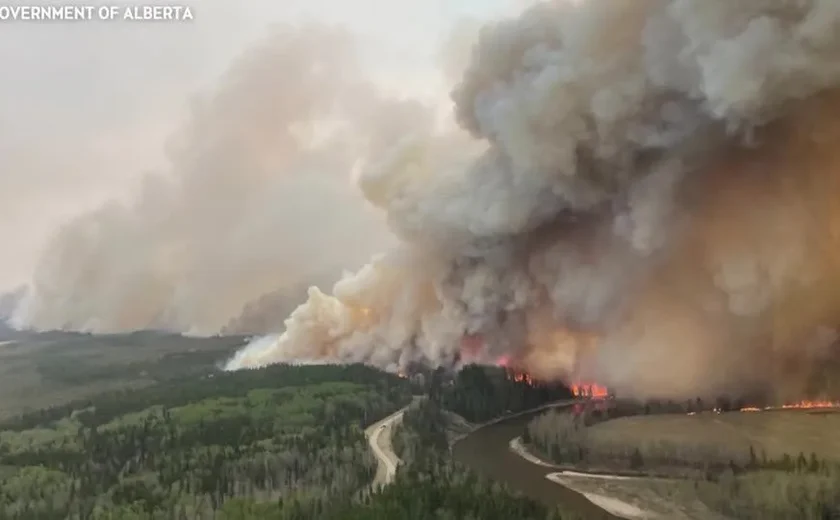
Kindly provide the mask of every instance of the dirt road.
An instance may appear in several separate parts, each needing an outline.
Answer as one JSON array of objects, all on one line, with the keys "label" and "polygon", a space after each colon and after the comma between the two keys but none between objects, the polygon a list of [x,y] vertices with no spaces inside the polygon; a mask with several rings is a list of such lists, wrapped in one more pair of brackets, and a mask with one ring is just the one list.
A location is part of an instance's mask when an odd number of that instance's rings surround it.
[{"label": "dirt road", "polygon": [[406,407],[370,426],[365,432],[370,446],[378,461],[378,466],[375,478],[373,484],[374,488],[379,488],[392,482],[395,476],[397,467],[401,462],[397,455],[393,452],[391,440],[394,428],[402,419],[407,407]]}]

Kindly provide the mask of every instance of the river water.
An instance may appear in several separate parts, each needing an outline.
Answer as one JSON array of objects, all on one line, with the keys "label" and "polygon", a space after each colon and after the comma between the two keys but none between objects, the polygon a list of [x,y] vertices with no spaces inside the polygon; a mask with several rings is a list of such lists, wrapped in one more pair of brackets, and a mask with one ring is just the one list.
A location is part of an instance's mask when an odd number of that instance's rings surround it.
[{"label": "river water", "polygon": [[530,463],[512,452],[509,447],[510,441],[522,434],[526,424],[542,411],[509,419],[480,429],[456,443],[453,448],[453,455],[455,459],[487,477],[505,484],[511,489],[550,506],[562,506],[561,511],[575,512],[583,518],[597,520],[613,520],[617,518],[594,505],[578,493],[548,480],[545,476],[555,470]]}]

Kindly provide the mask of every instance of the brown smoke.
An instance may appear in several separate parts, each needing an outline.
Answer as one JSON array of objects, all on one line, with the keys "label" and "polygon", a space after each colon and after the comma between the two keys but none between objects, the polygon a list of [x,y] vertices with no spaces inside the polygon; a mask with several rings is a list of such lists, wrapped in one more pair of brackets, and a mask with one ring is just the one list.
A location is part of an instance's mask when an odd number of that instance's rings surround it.
[{"label": "brown smoke", "polygon": [[840,3],[832,1],[618,0],[611,2],[545,2],[528,9],[520,17],[484,29],[462,81],[453,92],[458,122],[487,148],[475,151],[470,163],[459,162],[436,135],[403,143],[377,164],[369,164],[360,186],[370,201],[385,210],[403,244],[337,284],[332,297],[316,291],[288,318],[284,335],[242,351],[229,365],[231,369],[299,358],[328,357],[396,367],[415,360],[437,365],[455,362],[464,336],[483,338],[487,360],[509,355],[541,377],[587,377],[637,396],[684,397],[723,390],[755,390],[780,381],[778,392],[801,392],[810,369],[827,355],[840,314],[839,211],[835,201],[840,173],[840,122]]},{"label": "brown smoke", "polygon": [[823,328],[840,324],[840,245],[837,230],[840,208],[834,200],[840,186],[840,122],[833,115],[840,106],[840,90],[802,101],[793,102],[789,114],[756,132],[753,146],[729,145],[710,158],[682,188],[680,206],[684,208],[683,221],[665,260],[647,277],[643,286],[628,302],[627,313],[597,356],[605,377],[622,371],[622,378],[613,380],[615,385],[667,395],[672,393],[687,394],[699,386],[734,390],[745,384],[761,385],[770,382],[788,386],[779,390],[797,392],[805,382],[801,365],[811,365],[827,354],[825,344],[810,348]]},{"label": "brown smoke", "polygon": [[[542,378],[582,377],[636,396],[690,397],[720,390],[801,393],[815,367],[830,355],[840,312],[837,190],[840,92],[840,1],[827,0],[615,0],[537,3],[515,18],[484,27],[452,96],[458,129],[437,124],[426,106],[383,98],[359,73],[348,36],[321,27],[282,31],[235,65],[216,97],[201,105],[173,150],[170,174],[151,178],[133,207],[113,206],[74,222],[56,239],[16,315],[19,322],[44,328],[65,327],[103,331],[154,326],[207,333],[267,320],[262,302],[288,302],[279,291],[353,263],[384,242],[394,245],[355,274],[344,276],[329,295],[313,287],[306,302],[290,314],[279,336],[261,339],[230,362],[231,369],[292,360],[363,361],[394,370],[416,361],[436,366],[457,364],[464,338],[482,338],[478,355],[489,361],[505,356]],[[396,241],[388,240],[341,185],[358,168],[361,194],[384,213]],[[451,40],[448,72],[462,70],[463,41]],[[317,227],[321,240],[307,239]]]}]

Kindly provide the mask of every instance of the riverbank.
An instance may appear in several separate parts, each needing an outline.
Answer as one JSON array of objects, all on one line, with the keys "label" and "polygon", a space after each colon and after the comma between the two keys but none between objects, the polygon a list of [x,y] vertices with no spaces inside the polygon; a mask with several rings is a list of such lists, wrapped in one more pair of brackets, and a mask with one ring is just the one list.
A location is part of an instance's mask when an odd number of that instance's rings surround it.
[{"label": "riverbank", "polygon": [[578,493],[593,504],[609,512],[615,517],[633,520],[647,519],[678,520],[727,520],[724,516],[714,512],[698,499],[691,483],[683,479],[666,478],[634,474],[580,471],[545,461],[530,451],[522,442],[521,436],[510,439],[509,450],[520,459],[545,470],[553,470],[546,474],[545,478],[554,484]]},{"label": "riverbank", "polygon": [[581,468],[580,466],[559,464],[547,461],[541,458],[536,454],[530,451],[529,447],[524,444],[521,436],[510,441],[510,449],[514,450],[518,455],[533,463],[557,470],[568,475],[587,476],[624,480],[635,479],[644,479],[648,480],[655,479],[668,481],[686,477],[676,474],[669,474],[663,471],[657,472],[651,472],[635,471],[626,469],[618,470],[602,467],[591,467]]},{"label": "riverbank", "polygon": [[507,414],[483,423],[473,424],[462,417],[451,412],[446,412],[453,417],[453,422],[459,427],[451,429],[453,434],[450,438],[450,448],[468,436],[473,434],[483,428],[487,427],[527,415],[535,414],[549,409],[570,406],[578,401],[573,399],[569,400],[557,401],[526,410]]},{"label": "riverbank", "polygon": [[[581,495],[594,505],[616,517],[632,520],[647,518],[655,518],[656,515],[617,498],[585,491],[578,487],[566,477],[568,472],[562,471],[546,474],[545,479],[565,487]],[[506,415],[478,425],[474,425],[472,430],[463,434],[454,440],[454,444],[481,429],[520,417],[528,415],[534,415],[550,409],[571,406],[577,400],[566,400],[547,404],[531,409]],[[558,467],[535,456],[528,451],[521,441],[521,437],[517,436],[509,442],[509,448],[519,457],[534,465],[546,468],[559,469]],[[613,475],[605,475],[601,478],[632,478]]]},{"label": "riverbank", "polygon": [[[563,486],[579,493],[595,505],[618,517],[631,520],[640,519],[657,518],[658,514],[643,509],[618,498],[589,491],[577,485],[576,478],[595,478],[611,480],[626,480],[640,477],[630,477],[618,475],[589,474],[564,470],[547,474],[545,478],[552,482]],[[521,437],[516,437],[509,442],[510,450],[518,456],[531,463],[545,468],[560,469],[555,465],[543,460],[531,453],[523,443]]]},{"label": "riverbank", "polygon": [[511,414],[474,426],[471,433],[462,436],[452,445],[452,454],[454,459],[488,478],[505,485],[510,489],[551,506],[557,506],[571,514],[571,518],[585,518],[589,520],[615,520],[619,517],[594,504],[577,491],[560,486],[546,478],[550,469],[536,465],[520,457],[509,449],[509,443],[511,439],[521,435],[524,427],[533,417],[545,409],[570,405],[575,401],[564,401],[547,404],[532,410]]}]

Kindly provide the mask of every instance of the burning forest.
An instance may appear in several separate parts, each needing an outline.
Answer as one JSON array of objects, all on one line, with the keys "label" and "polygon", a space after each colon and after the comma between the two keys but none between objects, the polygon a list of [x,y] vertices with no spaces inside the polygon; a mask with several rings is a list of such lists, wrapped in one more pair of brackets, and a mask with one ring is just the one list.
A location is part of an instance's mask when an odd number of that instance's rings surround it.
[{"label": "burning forest", "polygon": [[580,395],[603,395],[612,392],[641,399],[770,392],[779,400],[805,394],[812,372],[836,352],[836,328],[840,320],[840,191],[840,3],[832,1],[622,0],[613,2],[543,2],[518,17],[486,28],[473,50],[472,61],[452,95],[456,120],[485,148],[469,161],[453,161],[445,135],[415,136],[368,166],[359,183],[368,200],[385,211],[401,244],[335,285],[332,296],[311,288],[308,300],[287,319],[285,333],[267,350],[246,349],[228,366],[233,369],[304,357],[326,357],[367,362],[394,370],[416,360],[432,366],[454,366],[466,360],[513,363],[531,378],[563,380]]},{"label": "burning forest", "polygon": [[774,406],[755,407],[753,406],[743,407],[738,410],[741,412],[757,412],[779,410],[825,410],[836,409],[840,410],[840,401],[803,400],[798,402]]},{"label": "burning forest", "polygon": [[[385,214],[393,240],[359,272],[345,275],[328,293],[314,286],[274,336],[259,338],[231,359],[226,369],[234,370],[284,362],[363,362],[398,373],[413,363],[454,369],[466,363],[509,364],[525,377],[563,382],[580,395],[685,400],[698,396],[763,394],[773,402],[797,402],[809,395],[840,395],[837,373],[822,378],[823,389],[810,388],[816,373],[836,358],[840,305],[840,4],[836,0],[616,0],[608,2],[542,1],[526,8],[519,16],[486,26],[473,47],[470,62],[451,92],[451,119],[437,125],[417,106],[385,128],[371,129],[373,114],[392,114],[392,106],[369,95],[370,112],[355,110],[361,80],[347,75],[344,53],[326,52],[317,77],[298,89],[301,96],[318,84],[331,98],[311,100],[296,118],[312,114],[327,121],[351,114],[346,160],[326,163],[351,165],[364,199]],[[17,314],[19,323],[112,323],[99,314],[172,320],[179,326],[195,321],[179,305],[211,301],[206,290],[167,285],[171,269],[139,278],[124,269],[73,270],[81,261],[115,251],[95,230],[152,241],[156,230],[137,229],[132,235],[92,221],[53,250]],[[229,212],[208,222],[231,224],[230,234],[206,233],[212,248],[199,243],[177,264],[191,274],[189,259],[217,260],[242,252],[242,242],[229,246],[220,237],[251,237],[247,223],[236,226],[238,210],[249,208],[251,190]],[[178,228],[163,223],[161,248],[151,242],[148,265],[170,265],[158,259],[175,258]],[[68,293],[80,281],[111,274],[133,280],[127,293],[106,278],[82,301]],[[288,140],[288,153],[311,149],[298,141],[296,128],[325,122],[295,120],[271,125]],[[204,321],[210,331],[240,305],[219,294],[219,307]],[[244,70],[271,70],[271,59],[307,53],[272,49]],[[184,194],[203,194],[205,161],[191,170]],[[202,199],[183,208],[190,238],[199,219],[189,208],[216,208]],[[188,278],[198,284],[238,270],[227,265]],[[248,299],[269,279],[270,264],[259,263],[265,277],[249,279]],[[195,154],[216,145],[196,142]],[[305,164],[323,165],[320,152]],[[141,305],[122,310],[114,300]],[[239,145],[253,135],[231,137]],[[142,221],[127,214],[119,222]],[[343,114],[321,108],[339,105]],[[298,75],[280,72],[283,82]],[[285,156],[279,165],[298,164]]]}]

